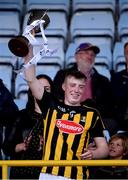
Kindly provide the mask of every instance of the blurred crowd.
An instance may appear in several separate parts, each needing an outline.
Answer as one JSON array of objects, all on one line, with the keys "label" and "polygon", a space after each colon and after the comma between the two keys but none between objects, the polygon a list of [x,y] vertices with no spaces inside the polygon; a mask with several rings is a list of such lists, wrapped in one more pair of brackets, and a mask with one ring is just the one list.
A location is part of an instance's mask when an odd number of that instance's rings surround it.
[{"label": "blurred crowd", "polygon": [[[29,85],[28,96],[28,101],[25,108],[20,111],[14,101],[13,97],[1,80],[0,83],[0,116],[1,122],[0,126],[1,140],[1,159],[22,160],[51,160],[102,159],[128,159],[128,43],[125,43],[124,48],[124,54],[126,62],[126,68],[119,72],[113,73],[110,80],[98,73],[94,66],[96,56],[100,51],[99,47],[86,42],[81,44],[77,47],[74,55],[76,62],[71,68],[58,71],[53,81],[49,76],[43,74],[43,68],[42,70],[42,74],[35,76],[34,72],[35,64],[25,70],[25,78]],[[11,167],[10,170],[9,175],[11,179],[48,179],[52,178],[77,179],[81,178],[102,179],[114,179],[128,179],[128,167],[113,166],[111,167],[96,167],[86,168],[56,167]],[[25,63],[29,62],[33,55],[32,51],[32,47],[30,47],[29,52],[25,58]]]}]

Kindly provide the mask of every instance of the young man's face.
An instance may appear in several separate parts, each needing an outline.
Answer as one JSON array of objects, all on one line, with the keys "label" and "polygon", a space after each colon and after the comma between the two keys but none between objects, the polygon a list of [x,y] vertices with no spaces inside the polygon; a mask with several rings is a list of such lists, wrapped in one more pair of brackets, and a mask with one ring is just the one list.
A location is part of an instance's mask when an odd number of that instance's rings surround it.
[{"label": "young man's face", "polygon": [[70,77],[67,77],[62,86],[62,87],[65,92],[65,96],[64,101],[66,105],[74,106],[78,106],[80,105],[82,96],[84,92],[86,81],[83,77],[83,79],[76,79],[76,78],[72,76],[68,76]]}]

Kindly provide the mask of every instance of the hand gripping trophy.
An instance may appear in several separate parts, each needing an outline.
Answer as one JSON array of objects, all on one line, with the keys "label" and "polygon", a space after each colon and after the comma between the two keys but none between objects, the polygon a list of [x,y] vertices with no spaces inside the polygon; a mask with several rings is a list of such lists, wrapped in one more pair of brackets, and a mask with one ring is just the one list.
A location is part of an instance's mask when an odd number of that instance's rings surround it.
[{"label": "hand gripping trophy", "polygon": [[27,25],[22,35],[23,36],[17,36],[13,38],[9,41],[8,46],[11,52],[15,55],[19,57],[24,57],[28,54],[29,50],[29,43],[33,45],[36,45],[41,44],[36,40],[35,35],[35,34],[41,32],[42,36],[42,42],[43,48],[25,65],[24,66],[25,68],[32,64],[37,64],[37,63],[41,58],[42,56],[46,55],[52,55],[55,51],[56,50],[52,50],[48,49],[48,44],[47,39],[44,33],[44,29],[46,29],[46,28],[50,22],[49,16],[47,14],[47,9],[46,11],[40,10],[33,10],[30,14],[29,19],[28,17]]}]

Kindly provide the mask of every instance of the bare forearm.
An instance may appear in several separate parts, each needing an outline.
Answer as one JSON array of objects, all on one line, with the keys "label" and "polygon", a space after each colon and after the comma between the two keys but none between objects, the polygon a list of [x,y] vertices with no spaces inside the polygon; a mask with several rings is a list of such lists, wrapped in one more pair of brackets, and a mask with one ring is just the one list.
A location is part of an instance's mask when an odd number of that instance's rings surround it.
[{"label": "bare forearm", "polygon": [[107,157],[109,153],[108,145],[106,139],[103,137],[98,137],[94,138],[94,139],[96,147],[96,149],[92,151],[94,159],[102,159]]},{"label": "bare forearm", "polygon": [[98,148],[94,147],[96,148],[86,149],[84,149],[84,153],[80,155],[81,159],[103,159],[107,157],[108,155],[108,148],[100,148],[102,147]]},{"label": "bare forearm", "polygon": [[95,146],[90,145],[87,149],[85,147],[84,152],[82,155],[81,153],[81,159],[103,159],[107,157],[109,153],[108,145],[105,139],[106,138],[97,137],[99,138],[95,138]]},{"label": "bare forearm", "polygon": [[24,72],[25,78],[28,83],[28,84],[32,82],[36,79],[36,74],[35,65],[33,64],[27,68],[25,68]]},{"label": "bare forearm", "polygon": [[107,157],[108,155],[108,147],[104,148],[106,147],[102,148],[97,148],[94,150],[92,150],[92,155],[93,159],[103,159]]}]

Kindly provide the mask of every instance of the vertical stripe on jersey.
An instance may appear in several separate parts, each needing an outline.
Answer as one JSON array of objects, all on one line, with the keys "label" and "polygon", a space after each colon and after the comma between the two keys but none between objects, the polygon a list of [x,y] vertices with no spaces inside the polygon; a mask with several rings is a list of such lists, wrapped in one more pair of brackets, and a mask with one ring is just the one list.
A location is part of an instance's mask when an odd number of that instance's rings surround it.
[{"label": "vertical stripe on jersey", "polygon": [[[47,129],[48,125],[49,125],[47,121],[48,119],[46,119],[46,130],[45,128],[47,139],[45,147],[44,158],[44,160],[49,160],[49,157],[52,150],[48,148],[51,147],[53,133],[54,133],[55,124],[56,114],[57,116],[57,112],[58,111],[54,110],[52,115],[50,124],[49,129]],[[42,168],[43,172],[46,170],[46,167],[44,167]],[[47,117],[49,118],[49,116]],[[48,130],[48,134],[47,132]],[[45,138],[46,140],[46,137]]]},{"label": "vertical stripe on jersey", "polygon": [[[55,153],[57,156],[54,157],[54,160],[62,159],[60,158],[61,156],[62,150],[61,152],[64,141],[62,132],[59,130],[59,135],[57,139],[57,141]],[[54,166],[52,172],[54,172],[54,175],[58,175],[59,167],[60,166]],[[63,116],[61,118],[62,122],[64,120],[68,120],[69,116],[68,112],[67,114],[63,114]]]},{"label": "vertical stripe on jersey", "polygon": [[[90,127],[92,122],[93,116],[94,113],[92,112],[87,112],[85,125],[83,135],[82,133],[81,139],[79,143],[79,145],[76,153],[79,160],[80,158],[81,153],[82,155],[82,151],[84,147],[80,145],[84,145],[84,142],[87,137],[85,136],[87,136],[87,132]],[[81,166],[77,166],[77,173],[78,171],[77,175],[77,179],[81,179],[83,175],[82,174],[83,170]],[[86,141],[85,147],[87,147],[87,143],[88,144]]]},{"label": "vertical stripe on jersey", "polygon": [[[70,160],[72,160],[73,156],[73,152],[71,148],[74,141],[75,135],[73,134],[69,134],[67,139],[68,149],[67,154],[67,158],[65,159]],[[64,176],[69,177],[71,176],[71,171],[72,167],[71,166],[67,166],[66,165],[65,170]],[[74,114],[73,122],[78,123],[79,125],[80,119],[80,114],[76,114],[75,116]]]},{"label": "vertical stripe on jersey", "polygon": [[46,118],[44,120],[44,139],[45,137],[46,131],[46,127],[48,119],[50,109],[48,109],[48,111],[46,115]]},{"label": "vertical stripe on jersey", "polygon": [[48,109],[48,113],[46,114],[46,118],[42,121],[44,121],[44,130],[43,135],[44,141],[43,144],[44,142],[43,149],[43,155],[42,159],[44,159],[45,148],[46,136],[46,132],[47,118],[48,118],[50,109]]},{"label": "vertical stripe on jersey", "polygon": [[88,112],[86,118],[86,124],[85,122],[84,132],[82,133],[78,148],[76,154],[79,159],[80,159],[80,156],[82,152],[83,148],[84,147],[80,145],[84,145],[85,140],[87,133],[87,132],[91,125],[93,116],[93,112]]},{"label": "vertical stripe on jersey", "polygon": [[[80,114],[76,114],[73,118],[69,118],[69,114],[63,114],[61,118],[61,112],[60,115],[56,111],[51,109],[51,113],[50,111],[49,114],[46,118],[45,123],[45,130],[44,134],[46,135],[46,142],[45,151],[44,160],[53,159],[57,160],[60,159],[69,159],[67,160],[77,159],[76,156],[78,157],[82,152],[84,145],[84,143],[88,141],[86,136],[87,132],[91,125],[93,117],[93,112],[88,112],[86,116],[86,120],[83,134],[79,135],[71,134],[66,134],[62,132],[58,129],[58,134],[56,130],[57,130],[58,127],[55,126],[56,119],[69,120],[79,124],[85,124],[79,121],[81,120]],[[82,171],[83,173],[82,168],[86,168],[84,167],[60,167],[60,168],[55,166],[56,167],[44,167],[43,166],[42,171],[47,173],[51,173],[55,175],[59,175],[63,176],[63,175],[70,178],[75,178],[76,180],[76,176],[79,178],[77,179],[83,178]],[[69,153],[67,150],[67,148],[69,148]],[[56,158],[54,155],[55,153],[57,156]],[[54,135],[54,129],[56,132]],[[51,149],[48,149],[48,147],[51,147]],[[48,117],[48,122],[47,120]],[[66,154],[67,151],[68,153]],[[50,120],[51,118],[51,122]]]}]

